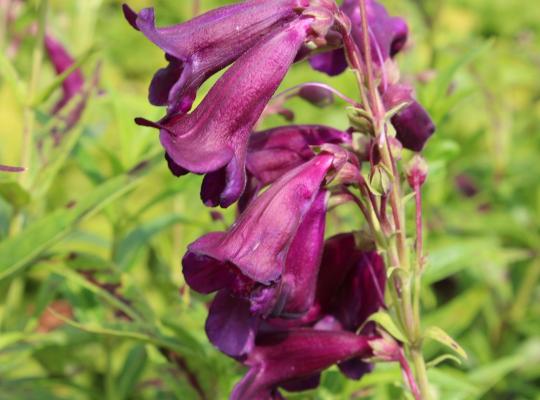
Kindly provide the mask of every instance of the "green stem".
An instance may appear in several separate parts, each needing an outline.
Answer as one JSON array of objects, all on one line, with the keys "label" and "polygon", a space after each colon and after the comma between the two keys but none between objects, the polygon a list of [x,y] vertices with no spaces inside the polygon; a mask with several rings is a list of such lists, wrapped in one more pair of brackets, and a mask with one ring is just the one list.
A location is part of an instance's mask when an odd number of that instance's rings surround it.
[{"label": "green stem", "polygon": [[11,7],[11,0],[7,0],[2,8],[0,8],[0,49],[3,50],[6,46],[6,41],[9,22],[9,19]]},{"label": "green stem", "polygon": [[421,396],[423,400],[430,400],[431,396],[429,390],[429,384],[427,375],[427,371],[424,359],[422,354],[421,345],[413,345],[410,350],[411,356],[414,366],[415,370],[415,374],[420,390]]},{"label": "green stem", "polygon": [[41,0],[38,9],[38,29],[32,57],[32,67],[30,79],[28,87],[27,100],[24,108],[23,141],[22,145],[21,164],[28,169],[28,173],[20,175],[21,182],[25,182],[31,174],[30,170],[34,146],[33,133],[35,126],[35,114],[32,106],[40,78],[43,58],[43,47],[44,40],[48,6],[48,0]]}]

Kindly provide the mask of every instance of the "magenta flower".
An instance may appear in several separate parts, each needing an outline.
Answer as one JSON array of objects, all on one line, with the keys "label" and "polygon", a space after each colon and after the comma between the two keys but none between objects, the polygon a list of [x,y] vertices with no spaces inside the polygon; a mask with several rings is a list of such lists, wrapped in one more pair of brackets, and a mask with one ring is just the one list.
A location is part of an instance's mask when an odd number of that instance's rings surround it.
[{"label": "magenta flower", "polygon": [[[388,83],[385,77],[384,66],[385,61],[395,56],[405,45],[408,35],[408,27],[404,20],[398,17],[391,17],[383,6],[374,0],[366,0],[366,6],[370,38],[371,58],[375,64],[377,72],[383,78],[379,89],[384,100],[385,105],[388,110],[402,102],[410,103],[392,118],[391,122],[396,130],[396,136],[405,148],[415,151],[421,151],[427,141],[435,131],[435,126],[426,110],[412,97],[412,90],[404,85]],[[313,68],[332,76],[339,75],[346,69],[347,65],[343,48],[313,56],[310,61]],[[363,37],[359,4],[357,0],[344,0],[341,10],[350,18],[352,27],[351,35],[359,50],[363,51]]]},{"label": "magenta flower", "polygon": [[341,144],[351,142],[351,134],[330,127],[315,125],[291,125],[276,128],[253,134],[249,140],[246,164],[248,175],[247,189],[241,199],[239,205],[242,210],[258,192],[262,188],[272,183],[290,170],[315,156],[312,146],[320,146],[326,143]]},{"label": "magenta flower", "polygon": [[[315,293],[317,272],[323,247],[327,194],[321,187],[327,174],[333,166],[334,155],[323,153],[286,174],[252,202],[228,231],[207,234],[190,245],[183,261],[183,269],[186,282],[195,290],[205,294],[222,289],[228,292],[218,294],[211,309],[207,325],[207,332],[212,342],[228,355],[239,355],[250,349],[258,320],[241,318],[251,313],[263,317],[278,313],[287,319],[305,313],[311,306]],[[226,323],[240,329],[221,330],[225,320],[244,319],[242,323],[234,322]],[[239,343],[239,337],[245,338]]]},{"label": "magenta flower", "polygon": [[366,358],[372,356],[372,351],[368,341],[372,338],[343,331],[327,331],[311,329],[294,329],[284,332],[262,334],[257,337],[256,345],[243,362],[250,368],[248,372],[236,386],[231,396],[232,400],[254,399],[261,400],[267,400],[281,398],[278,391],[280,386],[290,390],[304,390],[318,385],[317,373],[336,363],[355,357]]},{"label": "magenta flower", "polygon": [[161,28],[156,28],[153,8],[143,9],[138,15],[124,4],[123,11],[128,22],[164,51],[169,65],[156,73],[149,88],[149,99],[152,104],[160,106],[167,105],[169,114],[189,112],[198,89],[209,77],[233,62],[267,35],[274,33],[296,18],[301,11],[307,4],[307,0],[250,0],[241,3],[223,7],[213,10],[182,24]]},{"label": "magenta flower", "polygon": [[[403,48],[407,40],[408,34],[408,27],[405,21],[398,17],[391,17],[383,6],[374,0],[367,0],[366,4],[368,21],[370,32],[371,55],[374,62],[381,66],[384,64],[385,60],[394,56]],[[324,72],[331,76],[338,75],[345,71],[347,64],[343,49],[337,49],[330,52],[324,53],[311,57],[310,63],[313,68],[319,71]],[[341,9],[351,20],[352,33],[353,40],[357,43],[360,50],[363,37],[361,26],[361,20],[358,0],[344,0]]]},{"label": "magenta flower", "polygon": [[428,113],[414,98],[412,94],[412,88],[406,85],[395,84],[388,87],[383,94],[383,101],[387,109],[391,109],[403,103],[408,103],[408,105],[392,117],[391,121],[396,131],[396,136],[403,146],[413,151],[420,152],[423,148],[428,139],[432,136],[435,131],[435,126]]},{"label": "magenta flower", "polygon": [[[202,184],[201,197],[206,205],[227,207],[239,198],[246,186],[245,165],[248,137],[267,103],[281,82],[292,62],[299,48],[306,39],[312,18],[302,18],[293,21],[246,52],[235,63],[215,84],[199,106],[190,115],[177,115],[161,123],[153,123],[138,118],[138,123],[161,128],[161,141],[166,151],[171,169],[175,174],[179,175],[189,171],[200,174],[207,174]],[[259,68],[262,63],[266,68]]]},{"label": "magenta flower", "polygon": [[[45,35],[44,44],[49,58],[54,67],[57,75],[59,75],[63,73],[73,65],[75,61],[63,46],[54,38],[50,34]],[[65,78],[62,84],[63,93],[61,98],[55,105],[51,113],[56,114],[70,102],[70,100],[82,92],[84,85],[84,78],[80,69],[77,68]]]},{"label": "magenta flower", "polygon": [[[291,329],[309,326],[319,330],[357,332],[372,314],[384,306],[384,294],[386,279],[384,264],[382,258],[375,252],[365,252],[356,248],[354,236],[351,232],[334,236],[326,241],[319,272],[315,299],[311,308],[303,317],[296,320],[286,320],[282,318],[269,319],[268,323],[277,329]],[[366,373],[371,371],[371,365],[364,362],[361,358],[351,357],[345,362],[337,363],[340,370],[348,377],[352,379],[359,379]],[[361,332],[362,335],[375,335],[374,325],[370,323],[365,325]]]}]

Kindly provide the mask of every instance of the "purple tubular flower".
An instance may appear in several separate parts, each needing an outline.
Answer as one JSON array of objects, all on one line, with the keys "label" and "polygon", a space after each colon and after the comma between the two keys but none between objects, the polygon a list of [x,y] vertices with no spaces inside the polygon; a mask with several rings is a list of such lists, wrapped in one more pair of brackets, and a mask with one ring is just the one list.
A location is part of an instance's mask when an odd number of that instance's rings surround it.
[{"label": "purple tubular flower", "polygon": [[[59,75],[63,73],[73,65],[75,61],[63,46],[54,38],[50,34],[45,35],[44,44],[49,58],[54,67],[57,75]],[[64,107],[68,104],[70,100],[82,91],[84,86],[84,79],[81,70],[77,68],[65,78],[62,84],[63,93],[62,97],[53,108],[52,114],[56,114]]]},{"label": "purple tubular flower", "polygon": [[[341,234],[328,239],[325,245],[323,259],[320,271],[317,295],[319,306],[323,314],[331,315],[343,330],[355,332],[360,328],[371,315],[384,305],[384,292],[386,280],[385,267],[382,259],[376,252],[364,252],[355,248],[354,238],[353,234]],[[358,380],[365,374],[372,370],[372,366],[357,357],[348,360],[338,365],[341,371],[349,378]],[[367,324],[362,331],[362,334],[375,334],[373,324]]]},{"label": "purple tubular flower", "polygon": [[311,208],[318,196],[323,181],[333,162],[333,156],[329,154],[321,154],[286,174],[265,192],[253,201],[228,232],[216,232],[205,235],[190,245],[183,261],[185,281],[195,290],[204,293],[209,293],[227,287],[239,286],[238,275],[242,275],[245,279],[267,285],[277,281],[284,271],[288,252],[302,221]]},{"label": "purple tubular flower", "polygon": [[[390,16],[383,5],[374,0],[366,0],[366,7],[370,37],[371,51],[373,60],[380,65],[387,59],[396,55],[404,46],[408,37],[408,27],[406,23],[402,18]],[[351,19],[352,27],[352,36],[356,43],[360,44],[363,40],[363,36],[361,28],[361,19],[359,3],[357,0],[344,0],[342,8],[346,15]],[[360,50],[363,47],[359,46]]]},{"label": "purple tubular flower", "polygon": [[[211,308],[207,324],[207,332],[210,339],[218,348],[229,355],[238,356],[249,351],[253,343],[253,334],[258,322],[247,317],[253,315],[265,317],[271,314],[279,314],[288,318],[303,314],[310,308],[315,295],[317,274],[323,246],[326,209],[328,193],[320,187],[333,164],[333,155],[321,154],[285,175],[250,204],[227,233],[215,232],[206,235],[190,245],[183,261],[183,270],[186,281],[194,290],[204,293],[220,290]],[[220,327],[225,324],[231,328],[225,331]]]},{"label": "purple tubular flower", "polygon": [[435,126],[431,118],[427,112],[412,96],[412,90],[409,86],[396,84],[388,87],[383,96],[383,101],[386,108],[390,109],[397,106],[402,103],[410,103],[392,117],[391,121],[396,131],[396,136],[403,146],[413,151],[420,152],[423,148],[428,139],[432,136],[435,131]]},{"label": "purple tubular flower", "polygon": [[396,130],[396,136],[403,146],[413,151],[420,152],[423,148],[428,139],[432,136],[436,128],[430,116],[424,108],[414,99],[411,104],[394,116],[391,121]]},{"label": "purple tubular flower", "polygon": [[[161,128],[160,138],[168,156],[170,168],[182,173],[186,170],[200,174],[207,174],[202,184],[201,197],[206,205],[227,207],[237,200],[244,190],[246,182],[245,169],[246,150],[249,135],[267,103],[283,79],[299,48],[306,38],[311,18],[299,18],[267,38],[241,56],[235,63],[215,84],[199,106],[190,115],[176,115],[162,123],[153,123],[138,118],[137,123]],[[259,68],[262,63],[266,68]]]},{"label": "purple tubular flower", "polygon": [[[285,332],[258,335],[255,347],[243,363],[251,368],[244,377],[236,386],[231,396],[232,400],[254,399],[265,400],[276,398],[278,387],[297,382],[302,378],[313,379],[314,374],[323,370],[336,363],[355,357],[370,357],[372,352],[368,342],[370,338],[343,331],[324,331],[312,329],[295,329]],[[299,389],[305,389],[305,385]]]},{"label": "purple tubular flower", "polygon": [[319,276],[317,291],[317,302],[322,314],[326,314],[334,316],[345,330],[355,331],[375,312],[384,305],[384,292],[386,280],[384,264],[382,259],[376,252],[370,251],[366,252],[356,248],[354,236],[352,233],[344,233],[328,239],[325,244]]},{"label": "purple tubular flower", "polygon": [[169,65],[157,72],[152,81],[149,91],[149,99],[152,104],[160,106],[167,105],[169,115],[179,112],[184,113],[189,111],[198,89],[208,78],[234,61],[256,44],[266,35],[294,19],[300,10],[307,5],[306,0],[252,0],[219,8],[184,23],[162,28],[156,28],[153,8],[143,9],[138,15],[124,3],[123,10],[128,22],[164,51]]},{"label": "purple tubular flower", "polygon": [[[407,40],[408,34],[408,27],[406,23],[402,18],[396,17],[391,17],[383,6],[374,0],[367,0],[366,4],[367,8],[367,14],[370,31],[370,39],[372,59],[381,67],[387,59],[395,56],[404,46]],[[346,69],[347,65],[343,49],[339,49],[316,55],[310,58],[310,65],[316,70],[326,73],[331,76],[339,75]],[[363,34],[361,28],[361,18],[358,0],[344,0],[341,8],[346,15],[350,18],[352,29],[351,33],[354,41],[358,44],[359,49],[362,49]]]},{"label": "purple tubular flower", "polygon": [[[283,318],[293,318],[306,312],[311,306],[314,300],[318,273],[323,246],[326,211],[326,205],[328,196],[326,191],[321,191],[302,221],[289,248],[282,277],[275,285],[267,287],[260,285],[251,284],[250,288],[244,284],[248,281],[243,277],[244,285],[239,291],[236,287],[236,293],[227,289],[220,290],[212,303],[206,324],[206,331],[210,341],[224,353],[233,356],[245,354],[251,351],[260,321],[260,316],[264,316],[269,313],[277,313]],[[251,293],[247,293],[249,299],[241,290],[251,289]]]}]

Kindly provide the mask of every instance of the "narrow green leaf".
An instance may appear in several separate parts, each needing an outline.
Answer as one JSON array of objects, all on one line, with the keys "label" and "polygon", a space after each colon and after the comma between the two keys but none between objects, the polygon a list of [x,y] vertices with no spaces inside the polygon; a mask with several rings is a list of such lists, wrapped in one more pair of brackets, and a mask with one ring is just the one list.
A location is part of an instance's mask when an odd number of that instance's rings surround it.
[{"label": "narrow green leaf", "polygon": [[447,360],[451,360],[455,362],[456,364],[461,365],[461,360],[457,357],[453,355],[449,354],[444,354],[432,360],[427,363],[427,368],[432,368]]},{"label": "narrow green leaf", "polygon": [[146,243],[151,240],[153,236],[177,223],[190,224],[194,225],[201,224],[179,215],[167,214],[146,223],[140,225],[126,236],[118,243],[114,256],[115,263],[124,271],[129,270],[133,265],[137,258],[137,256]]},{"label": "narrow green leaf", "polygon": [[404,343],[408,343],[407,338],[401,330],[395,323],[392,318],[388,313],[383,311],[380,311],[373,314],[369,317],[368,321],[374,321],[382,327],[395,338],[400,341]]},{"label": "narrow green leaf", "polygon": [[16,209],[20,209],[29,203],[31,198],[29,193],[17,182],[13,180],[0,180],[0,196],[1,196]]},{"label": "narrow green leaf", "polygon": [[142,317],[132,308],[106,290],[86,279],[81,275],[71,270],[64,266],[52,265],[47,267],[46,267],[49,271],[63,277],[69,281],[87,289],[101,298],[115,308],[123,312],[128,316],[135,321],[142,321]]},{"label": "narrow green leaf", "polygon": [[152,168],[156,164],[157,158],[151,161],[143,163],[128,173],[111,179],[100,186],[91,193],[83,197],[80,201],[70,208],[56,210],[28,227],[18,235],[10,238],[0,244],[0,281],[20,271],[32,261],[67,235],[81,222],[102,209],[111,202],[135,187],[140,181]]},{"label": "narrow green leaf", "polygon": [[134,340],[153,345],[159,348],[166,348],[185,355],[189,355],[201,357],[201,355],[196,353],[190,346],[186,345],[171,337],[167,337],[157,334],[152,334],[139,330],[135,330],[138,328],[132,324],[113,324],[102,326],[91,324],[84,325],[63,316],[51,310],[55,316],[63,321],[68,325],[85,332],[100,335]]},{"label": "narrow green leaf", "polygon": [[26,91],[25,86],[22,80],[21,80],[17,71],[7,56],[7,51],[0,51],[0,73],[6,82],[11,86],[16,98],[17,102],[22,105],[24,101],[24,96]]},{"label": "narrow green leaf", "polygon": [[70,75],[77,69],[83,66],[98,50],[94,48],[91,48],[86,51],[68,68],[54,79],[36,98],[32,105],[33,107],[37,107],[49,99],[49,98],[54,92],[57,89],[61,86],[66,78]]},{"label": "narrow green leaf", "polygon": [[34,186],[32,192],[37,197],[46,194],[51,185],[68,158],[69,158],[83,131],[82,127],[76,127],[64,137],[64,139],[57,148],[53,149],[49,158],[51,161],[38,171],[37,175],[34,181]]},{"label": "narrow green leaf", "polygon": [[425,337],[430,338],[446,346],[455,352],[464,359],[468,359],[467,354],[463,348],[449,335],[442,329],[438,327],[433,326],[426,329],[424,333]]},{"label": "narrow green leaf", "polygon": [[115,392],[119,400],[130,398],[145,368],[148,359],[145,346],[141,344],[138,344],[131,349],[127,356],[117,380]]}]

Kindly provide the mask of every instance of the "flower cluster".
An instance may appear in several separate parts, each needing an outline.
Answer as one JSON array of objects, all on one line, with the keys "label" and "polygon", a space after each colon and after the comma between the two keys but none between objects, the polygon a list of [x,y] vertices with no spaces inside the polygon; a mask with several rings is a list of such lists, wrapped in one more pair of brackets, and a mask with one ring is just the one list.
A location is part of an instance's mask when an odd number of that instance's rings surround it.
[{"label": "flower cluster", "polygon": [[[359,241],[355,233],[343,233],[325,240],[326,218],[332,198],[347,197],[348,187],[362,181],[361,167],[364,158],[353,144],[354,127],[344,130],[318,125],[288,125],[254,133],[257,123],[292,64],[308,58],[313,68],[334,75],[344,72],[348,61],[343,49],[344,31],[359,45],[365,39],[360,29],[358,2],[346,0],[340,7],[332,0],[249,0],[211,11],[182,24],[160,28],[156,27],[153,9],[145,9],[137,13],[124,4],[124,14],[129,23],[164,51],[168,66],[156,73],[148,90],[151,104],[168,107],[166,114],[159,122],[138,118],[136,123],[159,129],[169,168],[176,177],[191,173],[204,175],[200,196],[205,205],[227,207],[238,201],[239,213],[236,221],[227,231],[208,233],[191,244],[182,260],[184,279],[192,289],[202,294],[216,293],[206,323],[207,337],[218,349],[247,366],[249,370],[233,391],[232,399],[280,399],[279,388],[294,391],[317,387],[321,371],[336,363],[347,377],[358,379],[372,368],[366,361],[375,354],[371,343],[379,339],[379,333],[369,316],[384,306],[386,275],[383,258],[377,252],[373,242]],[[405,45],[409,28],[402,19],[390,17],[382,5],[368,0],[369,38],[379,92],[387,109],[398,108],[392,119],[397,138],[405,147],[418,152],[435,129],[426,111],[413,99],[410,88],[391,78],[392,59]],[[208,78],[230,65],[197,106],[192,110],[197,91]],[[309,101],[323,102],[325,94],[303,92]]]}]

